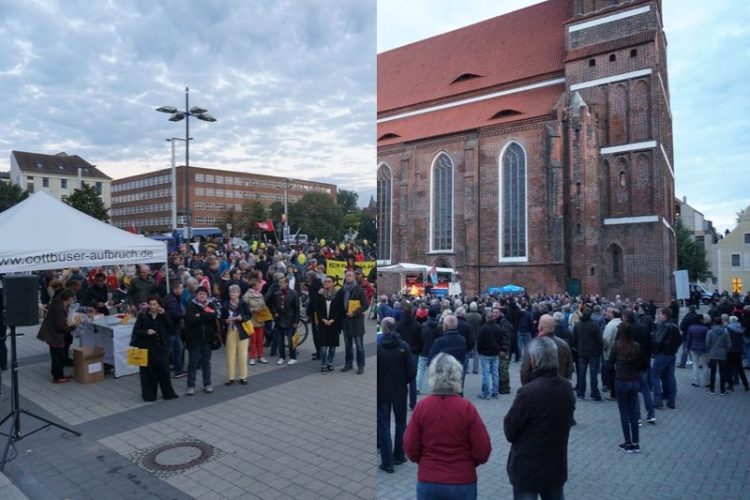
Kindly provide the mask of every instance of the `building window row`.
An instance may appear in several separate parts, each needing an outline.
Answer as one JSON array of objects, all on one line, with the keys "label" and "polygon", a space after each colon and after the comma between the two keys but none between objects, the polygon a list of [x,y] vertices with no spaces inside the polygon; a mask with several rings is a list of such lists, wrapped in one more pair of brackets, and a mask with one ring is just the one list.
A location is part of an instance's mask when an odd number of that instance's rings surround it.
[{"label": "building window row", "polygon": [[208,202],[203,202],[197,201],[194,205],[194,210],[220,211],[224,211],[233,210],[242,211],[242,204],[231,204]]},{"label": "building window row", "polygon": [[125,207],[111,209],[111,216],[117,216],[135,214],[157,212],[170,211],[172,207],[172,203],[160,203],[158,204],[129,206]]},{"label": "building window row", "polygon": [[112,187],[112,192],[116,192],[142,188],[171,183],[171,173],[158,176],[151,177],[115,184]]},{"label": "building window row", "polygon": [[[268,193],[230,190],[211,188],[195,187],[195,196],[204,196],[214,198],[244,199],[249,200],[253,199],[257,200],[276,201],[284,201],[284,195],[279,193]],[[288,195],[288,201],[293,203],[300,200],[302,196],[296,195]]]},{"label": "building window row", "polygon": [[203,225],[220,224],[225,220],[221,217],[203,216],[195,216],[195,224],[198,226]]},{"label": "building window row", "polygon": [[[195,174],[194,179],[196,183],[210,183],[251,187],[257,187],[280,190],[284,189],[284,181],[275,181],[247,178],[208,174]],[[299,183],[300,182],[290,182],[287,187],[291,190],[310,192],[322,192],[331,195],[332,191],[330,187]]]},{"label": "building window row", "polygon": [[153,218],[129,219],[119,220],[114,222],[114,225],[121,228],[126,228],[133,227],[140,228],[156,226],[165,226],[169,227],[171,224],[171,217],[151,217]]},{"label": "building window row", "polygon": [[112,204],[144,200],[148,199],[165,198],[171,197],[171,193],[169,189],[160,189],[158,190],[142,191],[129,194],[114,196],[112,198]]}]

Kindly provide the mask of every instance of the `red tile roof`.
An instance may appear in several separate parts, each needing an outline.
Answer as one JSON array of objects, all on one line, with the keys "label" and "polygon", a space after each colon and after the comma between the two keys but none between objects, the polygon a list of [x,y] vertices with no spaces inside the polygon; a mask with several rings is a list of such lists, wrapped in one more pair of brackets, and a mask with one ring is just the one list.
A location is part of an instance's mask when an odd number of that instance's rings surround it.
[{"label": "red tile roof", "polygon": [[[379,54],[377,70],[378,90],[378,114],[406,107],[515,82],[538,76],[564,71],[565,43],[565,23],[572,15],[572,0],[550,0],[466,27]],[[466,72],[482,76],[451,83]]]},{"label": "red tile roof", "polygon": [[[554,85],[459,106],[380,123],[377,126],[378,147],[455,133],[473,129],[549,115],[558,99],[565,91],[565,84]],[[491,119],[494,115],[503,110],[513,110],[522,113]],[[394,134],[398,137],[379,139],[388,134]]]}]

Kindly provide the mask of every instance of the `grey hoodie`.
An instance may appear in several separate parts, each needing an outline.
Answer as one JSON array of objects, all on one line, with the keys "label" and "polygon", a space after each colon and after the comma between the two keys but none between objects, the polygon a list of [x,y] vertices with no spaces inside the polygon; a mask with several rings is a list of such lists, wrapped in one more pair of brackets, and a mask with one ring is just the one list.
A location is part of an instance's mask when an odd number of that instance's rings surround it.
[{"label": "grey hoodie", "polygon": [[718,325],[713,325],[707,334],[706,345],[709,359],[718,360],[727,360],[727,354],[731,345],[729,334],[724,326]]}]

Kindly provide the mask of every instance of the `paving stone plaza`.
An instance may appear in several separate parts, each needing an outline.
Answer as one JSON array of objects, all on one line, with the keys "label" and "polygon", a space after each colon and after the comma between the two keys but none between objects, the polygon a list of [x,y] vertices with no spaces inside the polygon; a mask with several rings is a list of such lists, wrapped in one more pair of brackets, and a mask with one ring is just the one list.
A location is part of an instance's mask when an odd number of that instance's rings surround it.
[{"label": "paving stone plaza", "polygon": [[[397,465],[394,475],[378,471],[375,450],[375,365],[374,322],[367,322],[367,371],[360,377],[351,372],[320,375],[317,362],[309,360],[312,345],[302,345],[300,363],[294,366],[262,365],[251,368],[249,386],[223,386],[224,363],[221,351],[213,359],[215,393],[152,403],[141,402],[137,375],[90,384],[50,384],[47,346],[35,339],[35,328],[22,328],[19,346],[22,407],[82,432],[80,438],[51,427],[16,443],[17,456],[0,476],[0,499],[134,499],[227,499],[414,499],[417,464]],[[622,440],[616,402],[578,401],[569,447],[569,479],[565,489],[567,499],[750,499],[750,394],[740,388],[726,397],[707,395],[704,389],[691,387],[691,369],[678,369],[677,410],[658,410],[656,425],[644,424],[641,430],[642,454],[626,455],[616,447]],[[479,498],[512,498],[505,468],[509,447],[502,431],[502,420],[512,401],[512,394],[488,401],[478,399],[481,375],[467,375],[466,394],[478,408],[491,435],[493,450],[489,462],[479,468]],[[9,410],[8,372],[3,372],[2,416]],[[510,368],[513,394],[519,386],[517,363]],[[38,423],[22,416],[23,431],[33,430]],[[174,382],[179,394],[184,394],[185,378]]]},{"label": "paving stone plaza", "polygon": [[[145,404],[141,399],[138,374],[87,385],[50,383],[48,346],[35,338],[38,327],[18,328],[27,335],[18,338],[21,407],[81,432],[81,438],[52,427],[16,442],[17,458],[7,465],[4,476],[0,473],[0,498],[69,499],[319,499],[323,498],[368,499],[376,498],[375,413],[376,388],[374,322],[368,322],[366,339],[367,369],[361,377],[354,372],[321,375],[318,362],[311,360],[312,344],[310,337],[300,348],[299,364],[276,366],[274,357],[269,364],[250,367],[249,384],[224,387],[225,365],[223,351],[215,351],[211,366],[215,392],[209,395],[199,390],[193,397],[184,396],[186,379],[172,380],[180,399]],[[3,396],[0,400],[0,413],[4,416],[10,409],[9,372],[3,372]],[[22,416],[22,431],[31,431],[39,425],[34,419]],[[343,365],[343,345],[337,354],[337,366]],[[183,463],[196,464],[183,470],[170,470]],[[209,458],[202,450],[210,450]]]},{"label": "paving stone plaza", "polygon": [[[708,395],[705,388],[692,388],[692,369],[677,369],[676,373],[678,385],[677,409],[656,410],[656,425],[645,423],[645,411],[642,406],[643,424],[640,437],[641,454],[625,454],[617,447],[623,440],[616,401],[577,401],[575,415],[577,425],[572,428],[569,441],[568,481],[565,487],[565,499],[617,499],[650,500],[723,499],[750,500],[750,394],[739,385],[728,396]],[[480,400],[481,375],[467,374],[465,394],[477,407],[490,434],[493,449],[489,462],[478,468],[478,490],[480,499],[512,499],[512,488],[507,480],[506,465],[510,446],[503,433],[503,419],[519,386],[519,363],[511,363],[510,370],[512,395],[502,395],[496,400]],[[415,499],[417,466],[408,462],[398,467],[393,475],[378,470],[377,488],[379,499]]]}]

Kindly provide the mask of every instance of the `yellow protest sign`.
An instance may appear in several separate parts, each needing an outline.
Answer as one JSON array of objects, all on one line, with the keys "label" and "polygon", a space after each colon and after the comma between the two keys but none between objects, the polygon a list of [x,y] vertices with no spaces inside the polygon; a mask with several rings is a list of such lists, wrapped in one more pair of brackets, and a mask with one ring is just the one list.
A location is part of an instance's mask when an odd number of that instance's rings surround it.
[{"label": "yellow protest sign", "polygon": [[[348,268],[348,263],[344,261],[326,260],[326,274],[334,278],[337,285],[343,283],[345,273]],[[367,277],[377,262],[372,261],[365,261],[361,262],[355,262],[353,266],[361,268],[364,276]]]}]

